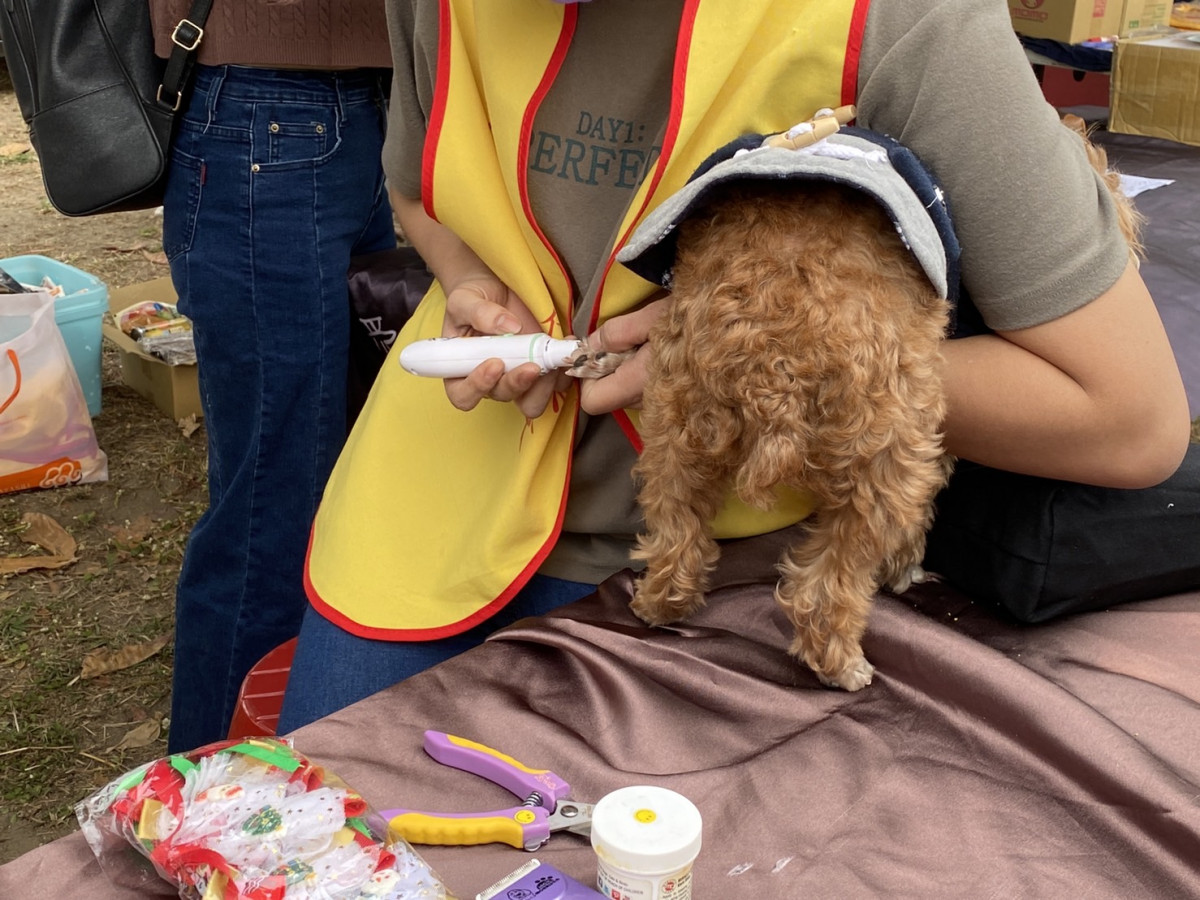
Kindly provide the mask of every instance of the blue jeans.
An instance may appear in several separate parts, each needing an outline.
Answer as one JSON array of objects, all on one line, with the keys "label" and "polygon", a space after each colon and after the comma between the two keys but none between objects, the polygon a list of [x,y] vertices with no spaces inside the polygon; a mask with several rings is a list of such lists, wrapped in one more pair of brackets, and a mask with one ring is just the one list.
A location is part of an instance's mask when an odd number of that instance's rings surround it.
[{"label": "blue jeans", "polygon": [[208,448],[209,506],[189,537],[177,591],[170,753],[224,738],[244,675],[265,653],[297,633],[306,605],[301,578],[309,529],[326,480],[346,437],[346,379],[350,325],[347,274],[351,256],[395,247],[395,233],[381,166],[386,81],[371,69],[337,73],[200,66],[174,141],[164,210],[163,241],[181,311],[193,320]]},{"label": "blue jeans", "polygon": [[283,735],[480,644],[494,631],[523,617],[539,615],[592,593],[596,587],[592,585],[535,575],[510,603],[489,619],[461,634],[433,641],[398,642],[367,639],[351,634],[323,617],[312,606],[306,611],[290,673],[278,730]]}]

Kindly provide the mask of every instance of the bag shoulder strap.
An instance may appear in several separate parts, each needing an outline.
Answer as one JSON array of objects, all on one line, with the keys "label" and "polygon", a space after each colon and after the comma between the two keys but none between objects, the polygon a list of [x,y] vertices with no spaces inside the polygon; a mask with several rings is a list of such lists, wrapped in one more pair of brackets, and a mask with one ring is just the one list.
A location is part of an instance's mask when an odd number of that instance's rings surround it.
[{"label": "bag shoulder strap", "polygon": [[173,46],[157,94],[157,102],[175,113],[180,107],[204,33],[204,26],[213,4],[213,0],[194,0],[188,15],[175,26],[171,36]]}]

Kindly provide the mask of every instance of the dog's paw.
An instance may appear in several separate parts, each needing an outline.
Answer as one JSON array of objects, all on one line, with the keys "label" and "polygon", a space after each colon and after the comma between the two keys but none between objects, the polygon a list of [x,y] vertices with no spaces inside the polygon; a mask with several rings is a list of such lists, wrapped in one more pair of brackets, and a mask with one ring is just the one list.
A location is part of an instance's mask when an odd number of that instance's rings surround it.
[{"label": "dog's paw", "polygon": [[630,604],[630,609],[639,619],[650,625],[665,625],[677,621],[680,617],[670,604],[664,601],[652,601],[638,594]]},{"label": "dog's paw", "polygon": [[648,624],[658,626],[679,622],[699,611],[704,605],[704,595],[688,596],[668,590],[659,594],[645,588],[645,582],[641,582],[630,605],[631,611],[639,618]]},{"label": "dog's paw", "polygon": [[567,375],[578,378],[600,378],[608,375],[615,371],[623,362],[631,357],[637,351],[631,350],[620,352],[614,352],[588,348],[586,343],[568,359],[569,366],[566,370]]},{"label": "dog's paw", "polygon": [[827,686],[841,689],[850,692],[857,692],[871,683],[875,669],[864,657],[860,656],[843,669],[836,677],[830,678],[818,672],[817,674],[820,681]]},{"label": "dog's paw", "polygon": [[908,567],[893,577],[887,585],[888,590],[895,595],[903,594],[914,584],[921,584],[928,580],[928,575],[920,565],[915,564]]}]

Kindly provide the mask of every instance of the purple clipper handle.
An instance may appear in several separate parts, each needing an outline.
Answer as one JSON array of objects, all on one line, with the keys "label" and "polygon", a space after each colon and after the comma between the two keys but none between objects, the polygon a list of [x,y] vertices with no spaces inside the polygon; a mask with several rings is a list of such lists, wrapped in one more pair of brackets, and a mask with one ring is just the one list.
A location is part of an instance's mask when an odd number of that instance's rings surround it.
[{"label": "purple clipper handle", "polygon": [[550,771],[530,769],[518,761],[487,746],[445,733],[429,730],[424,734],[424,750],[439,763],[484,777],[527,801],[536,793],[538,803],[494,811],[467,813],[434,813],[405,809],[391,809],[380,812],[391,828],[413,844],[470,845],[497,842],[528,850],[535,850],[550,837],[548,817],[570,790],[569,784]]},{"label": "purple clipper handle", "polygon": [[439,763],[481,776],[507,789],[519,798],[526,799],[535,792],[541,797],[540,805],[553,813],[559,801],[568,796],[571,786],[552,771],[531,769],[513,758],[482,744],[438,731],[427,730],[424,735],[424,750]]}]

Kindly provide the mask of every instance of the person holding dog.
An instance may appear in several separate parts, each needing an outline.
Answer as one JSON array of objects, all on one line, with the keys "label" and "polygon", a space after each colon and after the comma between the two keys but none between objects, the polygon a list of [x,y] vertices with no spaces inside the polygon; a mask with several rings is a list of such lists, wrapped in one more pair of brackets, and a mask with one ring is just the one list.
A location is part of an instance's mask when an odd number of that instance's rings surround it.
[{"label": "person holding dog", "polygon": [[[527,364],[507,373],[495,360],[443,385],[386,365],[331,479],[314,525],[305,581],[310,598],[279,726],[288,731],[474,645],[504,623],[581,597],[625,566],[640,523],[632,477],[648,329],[671,299],[613,260],[639,221],[681,186],[712,151],[743,133],[780,133],[822,108],[854,103],[859,125],[895,137],[925,161],[945,188],[962,247],[962,282],[991,330],[945,345],[946,447],[953,454],[998,468],[1101,485],[1136,487],[1159,483],[1179,466],[1189,435],[1182,382],[1157,312],[1120,233],[1112,200],[1041,93],[1002,5],[983,0],[869,4],[861,0],[595,0],[589,3],[518,0],[501,5],[417,0],[389,4],[395,75],[385,167],[398,220],[439,280],[397,343],[438,336],[520,332],[587,335],[590,346],[636,353],[609,377],[577,383]],[[761,513],[735,508],[723,511],[717,536],[737,540],[743,562],[810,511],[802,504]]]}]

